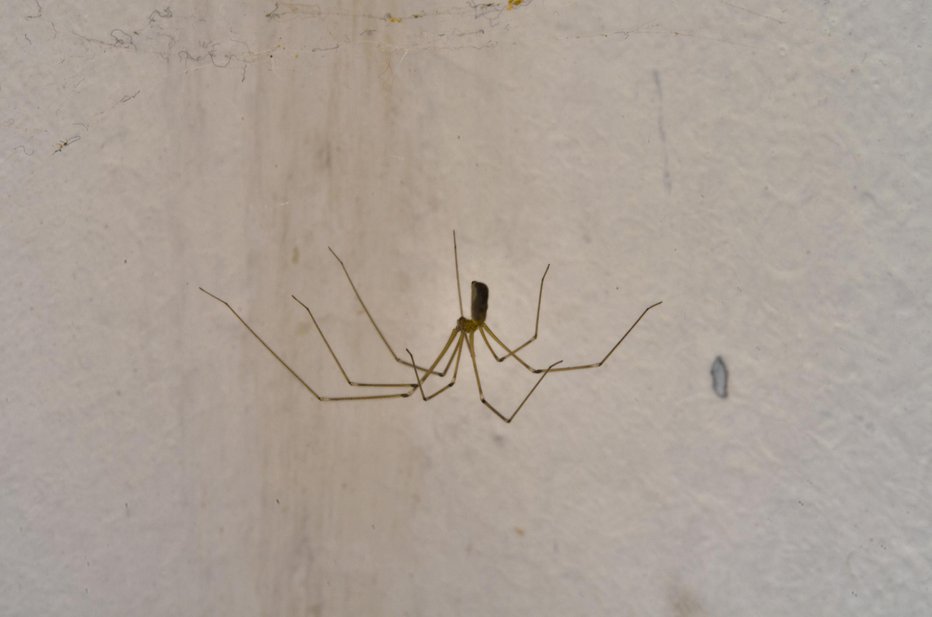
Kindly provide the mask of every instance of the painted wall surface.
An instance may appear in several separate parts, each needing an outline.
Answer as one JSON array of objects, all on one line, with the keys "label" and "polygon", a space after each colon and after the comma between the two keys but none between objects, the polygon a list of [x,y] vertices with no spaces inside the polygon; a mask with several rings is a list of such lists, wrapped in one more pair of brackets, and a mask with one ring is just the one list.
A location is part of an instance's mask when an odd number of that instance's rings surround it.
[{"label": "painted wall surface", "polygon": [[[379,2],[10,0],[0,28],[0,615],[187,615],[438,616],[443,615],[896,616],[932,614],[932,174],[932,34],[925,2],[554,2],[550,0]],[[311,386],[326,396],[359,393],[344,381],[299,299],[310,307],[351,379],[412,382],[374,331],[328,247],[341,257],[390,345],[427,363],[439,352],[458,316],[452,240],[456,229],[463,286],[481,280],[491,288],[488,324],[512,345],[533,334],[539,281],[548,263],[538,339],[520,354],[535,366],[592,362],[602,357],[647,305],[662,299],[600,369],[548,375],[510,426],[500,421],[481,402],[466,354],[455,387],[426,403],[417,398],[319,403],[200,285],[227,300]],[[513,410],[538,378],[511,360],[497,364],[477,339],[482,385],[491,404]],[[727,370],[727,397],[711,383],[714,360]]]}]

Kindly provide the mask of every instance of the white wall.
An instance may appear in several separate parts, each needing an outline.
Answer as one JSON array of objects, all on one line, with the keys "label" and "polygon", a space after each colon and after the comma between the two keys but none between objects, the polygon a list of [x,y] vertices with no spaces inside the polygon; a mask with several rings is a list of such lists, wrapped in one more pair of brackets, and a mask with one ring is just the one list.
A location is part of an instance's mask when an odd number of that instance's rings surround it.
[{"label": "white wall", "polygon": [[[0,343],[0,615],[766,615],[929,615],[931,574],[932,338],[930,30],[926,3],[684,2],[526,2],[513,10],[467,2],[376,3],[168,2],[13,0],[0,23]],[[489,323],[511,342],[531,334],[538,280],[549,262],[539,340],[525,354],[536,364],[598,359],[647,304],[663,299],[602,369],[548,376],[514,423],[506,426],[481,405],[468,363],[454,389],[426,404],[419,399],[335,404],[316,402],[200,285],[227,298],[320,392],[350,393],[293,293],[312,306],[350,373],[360,379],[409,381],[366,321],[327,246],[340,253],[392,344],[428,361],[458,317],[450,239],[457,229],[462,274],[492,287]],[[483,382],[492,403],[514,406],[535,380],[518,366],[482,362]],[[714,395],[708,370],[720,354],[731,372],[727,400]]]}]

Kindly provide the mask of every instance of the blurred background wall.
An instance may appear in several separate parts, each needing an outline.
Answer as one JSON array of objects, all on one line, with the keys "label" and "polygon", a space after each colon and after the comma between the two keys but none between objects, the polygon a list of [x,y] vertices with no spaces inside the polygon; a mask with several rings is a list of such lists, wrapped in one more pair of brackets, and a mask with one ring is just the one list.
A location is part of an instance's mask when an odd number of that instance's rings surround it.
[{"label": "blurred background wall", "polygon": [[[929,615],[932,400],[930,149],[930,27],[925,3],[743,2],[264,2],[197,0],[159,2],[11,0],[0,25],[0,549],[0,613],[7,615]],[[491,287],[489,324],[511,344],[532,335],[539,280],[548,263],[539,338],[525,353],[535,366],[599,360],[647,305],[663,299],[601,369],[548,376],[511,426],[500,422],[479,400],[470,363],[463,362],[456,387],[433,400],[319,403],[261,347],[226,308],[198,291],[199,285],[228,300],[311,385],[327,396],[351,394],[296,296],[311,307],[351,377],[363,381],[411,381],[373,331],[328,247],[341,256],[392,347],[427,362],[439,351],[458,315],[451,235],[456,229],[463,286],[480,279]],[[491,403],[512,410],[537,378],[512,362],[497,364],[483,352],[478,366]],[[728,373],[727,398],[714,392],[710,370],[719,355]]]}]

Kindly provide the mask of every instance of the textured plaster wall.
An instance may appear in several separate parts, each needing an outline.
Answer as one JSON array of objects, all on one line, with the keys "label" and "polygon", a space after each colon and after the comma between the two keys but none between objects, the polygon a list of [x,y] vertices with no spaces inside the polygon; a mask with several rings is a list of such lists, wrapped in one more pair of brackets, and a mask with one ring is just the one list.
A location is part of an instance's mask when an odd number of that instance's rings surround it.
[{"label": "textured plaster wall", "polygon": [[[0,615],[585,615],[736,616],[932,614],[932,336],[930,24],[925,2],[513,2],[322,2],[9,0],[0,29]],[[502,424],[479,401],[470,365],[464,363],[455,387],[427,404],[418,399],[319,404],[200,285],[228,299],[311,384],[325,394],[351,393],[293,293],[311,306],[351,375],[361,380],[409,380],[370,327],[327,246],[340,253],[390,342],[426,361],[436,354],[458,315],[451,239],[457,229],[464,285],[476,278],[491,286],[490,324],[511,343],[532,334],[538,281],[549,262],[539,337],[525,355],[536,364],[598,360],[647,304],[663,299],[601,369],[548,376],[512,425]],[[522,367],[483,359],[479,366],[491,402],[512,408],[535,381]],[[713,392],[710,369],[720,355],[729,373],[727,399]]]}]

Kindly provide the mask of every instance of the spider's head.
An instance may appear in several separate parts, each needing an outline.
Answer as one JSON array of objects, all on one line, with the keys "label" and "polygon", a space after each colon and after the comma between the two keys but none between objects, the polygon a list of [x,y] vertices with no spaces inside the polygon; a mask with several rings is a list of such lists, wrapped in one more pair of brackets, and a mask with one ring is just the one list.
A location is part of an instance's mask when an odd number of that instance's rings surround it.
[{"label": "spider's head", "polygon": [[489,290],[487,285],[481,282],[476,281],[472,281],[471,286],[472,293],[471,310],[471,319],[481,323],[485,321],[488,308],[488,302]]}]

